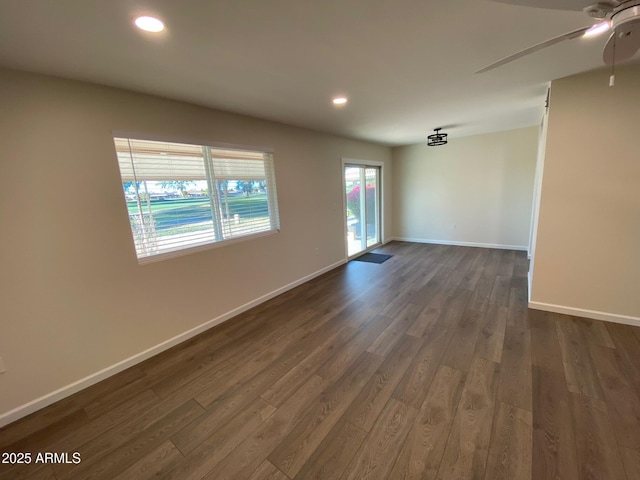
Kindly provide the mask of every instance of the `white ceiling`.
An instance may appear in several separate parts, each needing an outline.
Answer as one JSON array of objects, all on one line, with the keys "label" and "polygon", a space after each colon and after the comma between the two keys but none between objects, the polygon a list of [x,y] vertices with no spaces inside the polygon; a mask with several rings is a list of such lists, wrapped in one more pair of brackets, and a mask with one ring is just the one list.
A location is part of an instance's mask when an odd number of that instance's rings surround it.
[{"label": "white ceiling", "polygon": [[[434,127],[445,126],[451,137],[540,124],[547,81],[603,66],[601,56],[606,37],[568,41],[481,75],[472,73],[501,58],[549,38],[594,23],[582,12],[539,9],[481,0],[152,0],[0,0],[0,65],[144,92],[271,120],[390,145],[421,143]],[[168,29],[160,35],[145,34],[132,27],[132,18],[140,14],[153,14],[165,20]],[[344,108],[332,107],[331,96],[345,93],[350,101]]]}]

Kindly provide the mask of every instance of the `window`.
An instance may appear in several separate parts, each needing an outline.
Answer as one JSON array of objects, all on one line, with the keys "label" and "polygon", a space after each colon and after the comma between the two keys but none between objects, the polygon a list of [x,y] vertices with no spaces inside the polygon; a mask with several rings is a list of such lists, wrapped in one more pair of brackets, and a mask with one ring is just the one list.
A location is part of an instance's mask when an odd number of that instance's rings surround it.
[{"label": "window", "polygon": [[135,248],[140,263],[178,254],[187,249],[208,247],[212,244],[278,231],[279,220],[272,153],[261,150],[156,141],[115,136],[114,140]]}]

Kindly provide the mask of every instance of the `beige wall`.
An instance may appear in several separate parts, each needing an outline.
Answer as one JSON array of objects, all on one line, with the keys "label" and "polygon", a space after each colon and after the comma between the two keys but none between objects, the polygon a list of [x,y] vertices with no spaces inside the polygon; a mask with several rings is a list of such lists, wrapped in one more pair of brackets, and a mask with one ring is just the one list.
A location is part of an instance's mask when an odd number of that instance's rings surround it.
[{"label": "beige wall", "polygon": [[[341,157],[382,161],[387,198],[391,197],[391,152],[389,148],[120,90],[0,69],[0,161],[2,234],[0,238],[0,354],[8,371],[0,376],[0,415],[126,359],[345,258],[341,173]],[[219,142],[273,147],[281,218],[281,233],[143,266],[137,265],[111,135],[113,129]],[[390,238],[390,206],[385,212]]]},{"label": "beige wall", "polygon": [[532,199],[538,137],[538,127],[527,128],[460,138],[451,138],[446,146],[430,147],[424,144],[393,148],[394,237],[414,240],[475,244],[526,248],[528,244],[531,216]]},{"label": "beige wall", "polygon": [[533,307],[548,309],[567,308],[577,314],[596,318],[640,321],[640,147],[638,142],[640,111],[640,67],[616,67],[616,87],[608,87],[609,71],[601,70],[554,81],[552,86],[535,255],[532,264],[531,302]]}]

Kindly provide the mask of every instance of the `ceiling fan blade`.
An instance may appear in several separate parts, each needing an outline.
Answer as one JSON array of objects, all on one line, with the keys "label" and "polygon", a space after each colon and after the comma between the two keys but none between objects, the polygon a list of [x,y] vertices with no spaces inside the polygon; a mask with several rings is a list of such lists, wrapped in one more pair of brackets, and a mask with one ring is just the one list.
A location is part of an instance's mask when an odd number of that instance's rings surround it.
[{"label": "ceiling fan blade", "polygon": [[[611,65],[615,63],[623,62],[633,57],[640,48],[640,19],[637,21],[626,23],[616,28],[609,38],[605,47],[603,54],[603,59],[606,65]],[[614,58],[615,51],[615,60]]]},{"label": "ceiling fan blade", "polygon": [[574,31],[555,37],[551,39],[528,48],[504,58],[480,70],[475,72],[475,74],[483,73],[503,65],[535,52],[563,41],[581,37],[585,32],[591,28],[591,26],[588,27],[584,27]]},{"label": "ceiling fan blade", "polygon": [[[583,11],[584,8],[592,5],[598,1],[594,0],[492,0],[497,2],[515,5],[538,8],[572,11]],[[616,1],[611,3],[617,4],[620,2]]]}]

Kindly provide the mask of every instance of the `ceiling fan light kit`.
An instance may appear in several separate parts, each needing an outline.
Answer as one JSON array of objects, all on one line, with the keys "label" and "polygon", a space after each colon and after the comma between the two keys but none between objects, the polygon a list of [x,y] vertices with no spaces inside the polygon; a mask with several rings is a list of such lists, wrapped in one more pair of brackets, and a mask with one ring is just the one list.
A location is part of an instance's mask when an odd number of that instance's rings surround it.
[{"label": "ceiling fan light kit", "polygon": [[427,146],[439,146],[444,145],[448,143],[448,133],[440,133],[441,128],[434,128],[435,133],[428,136],[427,139]]},{"label": "ceiling fan light kit", "polygon": [[628,60],[635,55],[640,47],[640,1],[628,2],[633,4],[619,10],[611,16],[611,26],[612,32],[608,40],[603,53],[603,59],[606,65],[610,65]]}]

